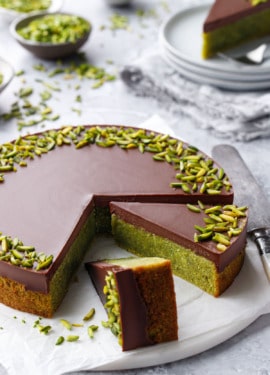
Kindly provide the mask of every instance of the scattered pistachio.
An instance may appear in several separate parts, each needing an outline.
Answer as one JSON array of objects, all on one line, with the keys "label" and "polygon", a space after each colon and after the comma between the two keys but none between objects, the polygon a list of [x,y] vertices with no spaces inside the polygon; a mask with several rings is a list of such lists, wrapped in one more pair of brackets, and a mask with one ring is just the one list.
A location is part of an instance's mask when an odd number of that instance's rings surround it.
[{"label": "scattered pistachio", "polygon": [[61,324],[67,329],[70,330],[72,329],[72,325],[68,320],[64,319],[60,319]]},{"label": "scattered pistachio", "polygon": [[0,85],[3,83],[4,77],[2,73],[0,73]]},{"label": "scattered pistachio", "polygon": [[69,335],[68,337],[67,335],[66,341],[70,342],[74,342],[79,340],[79,336],[77,335]]},{"label": "scattered pistachio", "polygon": [[61,345],[65,340],[63,336],[59,336],[57,340],[56,341],[55,345]]},{"label": "scattered pistachio", "polygon": [[87,321],[93,318],[95,314],[95,308],[91,308],[87,314],[83,317],[83,321]]},{"label": "scattered pistachio", "polygon": [[33,88],[29,87],[24,87],[26,88],[21,88],[18,93],[18,96],[21,98],[27,97],[31,95],[33,92]]},{"label": "scattered pistachio", "polygon": [[111,23],[110,28],[112,30],[123,29],[127,30],[129,27],[129,22],[127,17],[123,15],[121,15],[117,13],[111,15],[110,20]]},{"label": "scattered pistachio", "polygon": [[94,337],[94,333],[97,329],[98,330],[99,327],[96,325],[93,325],[89,326],[87,330],[88,334],[89,337],[92,338]]}]

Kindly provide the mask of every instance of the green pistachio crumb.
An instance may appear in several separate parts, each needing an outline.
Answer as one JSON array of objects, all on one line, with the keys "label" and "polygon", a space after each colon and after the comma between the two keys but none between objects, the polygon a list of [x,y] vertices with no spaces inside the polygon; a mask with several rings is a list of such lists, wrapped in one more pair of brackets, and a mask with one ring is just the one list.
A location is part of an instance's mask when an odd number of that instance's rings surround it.
[{"label": "green pistachio crumb", "polygon": [[68,337],[67,335],[66,341],[71,342],[75,342],[79,340],[79,336],[77,335],[69,335]]}]

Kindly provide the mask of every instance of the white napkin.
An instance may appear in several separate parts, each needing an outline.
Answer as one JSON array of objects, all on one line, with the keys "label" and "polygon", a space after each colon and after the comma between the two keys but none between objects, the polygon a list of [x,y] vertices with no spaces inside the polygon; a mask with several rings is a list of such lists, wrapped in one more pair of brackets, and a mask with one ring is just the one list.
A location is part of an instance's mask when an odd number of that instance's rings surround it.
[{"label": "white napkin", "polygon": [[164,61],[159,53],[155,52],[148,52],[145,56],[131,64],[124,67],[121,72],[121,76],[123,80],[135,95],[146,97],[153,97],[158,101],[160,105],[173,111],[177,111],[191,117],[198,126],[213,131],[216,136],[226,138],[230,138],[237,141],[250,141],[257,138],[270,136],[270,92],[234,92],[224,91],[214,87],[205,85],[200,85],[186,79],[174,70]]}]

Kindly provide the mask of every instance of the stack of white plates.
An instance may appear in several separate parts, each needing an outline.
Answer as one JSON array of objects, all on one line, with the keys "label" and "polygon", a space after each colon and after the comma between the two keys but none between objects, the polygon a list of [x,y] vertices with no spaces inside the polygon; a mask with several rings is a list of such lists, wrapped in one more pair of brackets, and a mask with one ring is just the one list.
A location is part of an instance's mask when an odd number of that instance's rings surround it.
[{"label": "stack of white plates", "polygon": [[[220,57],[216,57],[206,60],[202,59],[201,55],[202,45],[202,29],[203,23],[208,13],[210,5],[202,5],[184,10],[172,16],[161,28],[159,38],[161,53],[166,62],[170,65],[182,75],[189,79],[202,84],[210,84],[224,89],[233,90],[262,90],[270,87],[270,59],[266,60],[260,65],[249,65],[233,61]],[[250,45],[233,50],[233,55],[240,55],[245,52],[252,46]]]}]

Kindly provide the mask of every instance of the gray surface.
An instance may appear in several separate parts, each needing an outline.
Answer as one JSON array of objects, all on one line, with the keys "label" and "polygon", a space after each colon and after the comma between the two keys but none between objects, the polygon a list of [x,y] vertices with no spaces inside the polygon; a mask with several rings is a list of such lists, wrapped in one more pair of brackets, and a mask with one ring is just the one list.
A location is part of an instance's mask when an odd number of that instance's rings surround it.
[{"label": "gray surface", "polygon": [[[87,53],[88,57],[94,65],[110,67],[105,61],[110,60],[114,62],[113,67],[120,69],[123,65],[141,56],[149,50],[157,49],[157,33],[160,23],[174,11],[178,10],[179,6],[178,2],[169,2],[169,13],[165,8],[162,2],[152,0],[144,1],[134,0],[132,8],[126,9],[110,8],[101,0],[93,0],[86,2],[82,0],[65,0],[64,11],[72,11],[88,17],[93,23],[93,32],[84,49]],[[134,124],[134,118],[138,122],[154,114],[158,114],[167,119],[169,124],[178,136],[197,146],[209,154],[213,146],[227,141],[216,137],[202,129],[198,129],[191,119],[185,118],[181,115],[181,111],[173,111],[158,104],[152,99],[134,97],[127,89],[119,79],[110,85],[106,85],[97,90],[93,90],[88,86],[84,86],[82,109],[81,117],[70,111],[70,106],[74,104],[75,92],[71,90],[65,92],[65,101],[58,99],[58,110],[61,114],[60,120],[49,126],[78,122],[82,123],[103,122]],[[231,375],[235,374],[266,375],[270,373],[270,314],[263,316],[239,334],[229,340],[210,350],[190,358],[177,362],[152,368],[110,372],[119,375],[166,374],[170,375],[175,374],[208,374]],[[242,156],[265,191],[266,195],[270,200],[270,164],[269,139],[262,139],[247,143],[238,142],[237,146]],[[40,61],[35,59],[12,40],[8,31],[8,23],[1,20],[0,25],[0,55],[14,64],[15,70],[25,69],[29,71],[33,65]],[[112,31],[109,27],[109,16],[113,13],[120,11],[130,17],[130,29]],[[19,82],[17,77],[1,95],[0,112],[4,112],[8,110],[10,103],[15,102],[14,93],[18,88]],[[0,140],[8,140],[17,134],[15,121],[10,123],[1,123],[0,134]],[[149,10],[156,9],[156,14],[139,19],[135,12],[135,8]],[[0,367],[0,375],[6,375],[4,369]],[[30,83],[35,85],[31,78],[27,76]],[[101,30],[102,25],[106,25],[105,29]],[[98,374],[97,371],[90,374]],[[34,131],[37,129],[28,129]]]}]

